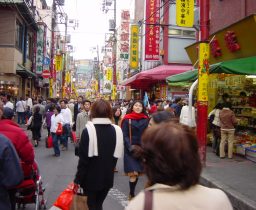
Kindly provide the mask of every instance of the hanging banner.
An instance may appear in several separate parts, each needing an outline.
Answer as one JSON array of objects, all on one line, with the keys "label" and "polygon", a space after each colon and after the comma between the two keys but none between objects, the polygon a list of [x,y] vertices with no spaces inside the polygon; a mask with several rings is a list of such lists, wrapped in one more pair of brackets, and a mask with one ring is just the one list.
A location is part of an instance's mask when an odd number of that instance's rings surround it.
[{"label": "hanging banner", "polygon": [[194,23],[194,0],[176,0],[176,23],[178,26],[185,27],[193,27]]},{"label": "hanging banner", "polygon": [[43,66],[45,50],[45,44],[46,34],[46,30],[45,25],[41,23],[42,24],[38,24],[38,28],[39,28],[37,32],[36,45],[36,74],[41,75],[43,70]]},{"label": "hanging banner", "polygon": [[133,69],[137,69],[138,67],[138,63],[139,55],[138,57],[139,52],[138,51],[139,38],[138,34],[139,36],[139,26],[137,25],[131,25],[131,32],[130,49],[130,68]]},{"label": "hanging banner", "polygon": [[61,71],[62,69],[62,56],[60,55],[56,55],[55,58],[55,68],[57,72]]},{"label": "hanging banner", "polygon": [[207,43],[200,43],[199,46],[199,55],[198,74],[198,82],[199,80],[198,87],[198,101],[202,101],[204,102],[208,101],[208,86],[209,68],[209,44]]},{"label": "hanging banner", "polygon": [[123,60],[127,61],[129,57],[129,30],[130,18],[130,14],[129,10],[122,10],[121,13],[121,19],[120,32],[118,46],[119,44],[118,48],[120,49],[120,59]]},{"label": "hanging banner", "polygon": [[159,60],[159,48],[160,30],[160,26],[156,24],[159,23],[160,17],[160,0],[146,0],[146,14],[145,21],[146,19],[145,34],[145,60]]}]

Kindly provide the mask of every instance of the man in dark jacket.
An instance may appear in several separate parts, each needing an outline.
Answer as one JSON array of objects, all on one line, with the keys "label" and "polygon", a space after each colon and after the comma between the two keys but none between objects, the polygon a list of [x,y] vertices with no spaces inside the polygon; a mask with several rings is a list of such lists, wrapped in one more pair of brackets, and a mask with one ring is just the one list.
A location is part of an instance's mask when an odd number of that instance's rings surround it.
[{"label": "man in dark jacket", "polygon": [[76,123],[77,115],[81,112],[81,108],[84,106],[82,104],[83,100],[83,96],[79,96],[77,99],[77,102],[74,106],[74,121],[73,128],[72,128],[75,132],[76,130]]}]

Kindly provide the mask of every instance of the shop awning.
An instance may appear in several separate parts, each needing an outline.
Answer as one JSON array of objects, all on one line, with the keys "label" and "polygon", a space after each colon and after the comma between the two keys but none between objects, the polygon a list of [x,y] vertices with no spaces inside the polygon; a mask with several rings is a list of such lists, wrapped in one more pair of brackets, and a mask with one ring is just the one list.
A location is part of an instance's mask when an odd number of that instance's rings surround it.
[{"label": "shop awning", "polygon": [[192,69],[192,66],[190,65],[181,65],[175,64],[177,65],[162,65],[149,70],[143,71],[122,82],[121,85],[127,86],[131,86],[133,88],[141,89],[148,88],[149,86],[158,82],[165,82],[167,76],[173,75],[185,72]]},{"label": "shop awning", "polygon": [[26,77],[24,78],[31,77],[36,77],[36,75],[32,72],[27,69],[23,66],[19,64],[17,64],[16,73],[22,77]]},{"label": "shop awning", "polygon": [[[227,61],[222,62],[214,64],[210,66],[210,74],[217,73],[235,74],[240,75],[256,75],[256,55],[252,57],[244,58]],[[172,83],[189,81],[193,81],[197,79],[198,69],[193,69],[195,70],[185,72],[185,73],[174,75],[166,78],[167,83]]]}]

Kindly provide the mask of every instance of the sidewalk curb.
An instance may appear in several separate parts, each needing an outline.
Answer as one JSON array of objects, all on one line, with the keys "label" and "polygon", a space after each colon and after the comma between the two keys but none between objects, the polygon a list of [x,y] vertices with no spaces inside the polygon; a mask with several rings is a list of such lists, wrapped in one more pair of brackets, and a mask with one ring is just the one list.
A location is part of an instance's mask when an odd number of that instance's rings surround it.
[{"label": "sidewalk curb", "polygon": [[230,201],[235,209],[240,210],[256,210],[256,202],[252,200],[249,199],[240,193],[227,186],[216,180],[204,172],[201,175],[200,180],[200,184],[201,184],[207,187],[216,188],[223,190],[227,195],[229,197]]}]

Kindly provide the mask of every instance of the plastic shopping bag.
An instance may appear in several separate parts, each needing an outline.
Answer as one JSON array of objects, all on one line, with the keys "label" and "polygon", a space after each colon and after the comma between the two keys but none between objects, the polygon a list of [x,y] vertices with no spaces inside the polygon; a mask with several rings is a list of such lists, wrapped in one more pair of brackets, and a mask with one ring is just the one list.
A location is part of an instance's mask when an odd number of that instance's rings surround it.
[{"label": "plastic shopping bag", "polygon": [[73,189],[73,185],[74,187],[73,183],[71,184],[69,184],[67,188],[61,193],[57,199],[54,204],[54,206],[59,208],[63,210],[70,210],[70,209],[72,202],[74,194]]},{"label": "plastic shopping bag", "polygon": [[53,146],[53,140],[51,134],[50,136],[46,138],[46,143],[45,141],[46,145],[46,148],[52,148]]}]

